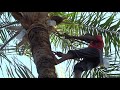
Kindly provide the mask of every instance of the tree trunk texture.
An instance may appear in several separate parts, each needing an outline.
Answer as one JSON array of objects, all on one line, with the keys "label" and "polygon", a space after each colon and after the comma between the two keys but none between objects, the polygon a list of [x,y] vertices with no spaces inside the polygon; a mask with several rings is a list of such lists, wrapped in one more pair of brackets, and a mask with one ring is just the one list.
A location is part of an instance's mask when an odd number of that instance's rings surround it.
[{"label": "tree trunk texture", "polygon": [[[51,49],[51,45],[49,39],[49,34],[48,32],[50,31],[50,27],[46,25],[46,20],[49,19],[48,14],[48,12],[12,12],[13,17],[18,20],[21,24],[28,32],[28,38],[31,48],[32,53],[34,60],[34,61],[36,65],[37,71],[39,75],[38,78],[57,78],[57,76],[55,70],[55,61],[54,57],[55,57],[52,52]],[[30,29],[31,25],[33,25],[35,26]],[[37,24],[35,25],[33,24]]]},{"label": "tree trunk texture", "polygon": [[36,65],[38,74],[39,74],[39,78],[57,78],[57,76],[55,72],[55,62],[53,53],[51,52],[51,48],[50,44],[51,46],[49,39],[49,35],[48,31],[44,26],[40,25],[38,26],[37,26],[33,28],[32,29],[29,33],[28,36],[29,42],[31,46],[31,50],[33,55],[34,61]]}]

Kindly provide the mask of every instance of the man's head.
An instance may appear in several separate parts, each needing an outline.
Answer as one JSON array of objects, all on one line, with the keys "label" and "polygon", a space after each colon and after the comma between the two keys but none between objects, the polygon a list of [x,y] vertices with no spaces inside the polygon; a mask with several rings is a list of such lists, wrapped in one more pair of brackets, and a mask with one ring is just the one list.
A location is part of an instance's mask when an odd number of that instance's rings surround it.
[{"label": "man's head", "polygon": [[60,24],[65,18],[58,16],[53,16],[49,19],[56,21],[56,25]]}]

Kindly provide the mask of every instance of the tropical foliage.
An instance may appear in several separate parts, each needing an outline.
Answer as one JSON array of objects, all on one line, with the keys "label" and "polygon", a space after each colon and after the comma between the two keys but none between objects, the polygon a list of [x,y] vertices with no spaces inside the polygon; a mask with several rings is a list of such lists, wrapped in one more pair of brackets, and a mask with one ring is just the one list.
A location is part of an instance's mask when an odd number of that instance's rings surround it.
[{"label": "tropical foliage", "polygon": [[[72,40],[68,40],[64,39],[64,37],[60,35],[66,33],[70,35],[76,35],[76,36],[85,34],[85,33],[89,32],[93,34],[100,32],[104,38],[105,47],[104,48],[104,58],[110,62],[110,66],[107,68],[102,67],[98,67],[94,69],[87,72],[84,72],[82,76],[85,78],[103,78],[116,77],[120,77],[119,65],[120,61],[120,32],[119,28],[120,24],[120,13],[118,12],[50,12],[49,15],[52,16],[57,15],[66,18],[62,23],[55,27],[57,29],[56,30],[51,32],[50,37],[51,45],[53,48],[54,46],[53,51],[61,51],[65,53],[69,50],[72,49],[77,49],[81,48],[86,47],[85,42],[78,41]],[[32,78],[36,77],[33,73],[31,69],[27,67],[32,67],[33,60],[31,52],[29,43],[24,42],[24,43],[19,40],[15,38],[23,28],[14,28],[14,26],[20,27],[21,25],[19,22],[14,19],[10,12],[1,12],[0,15],[0,63],[0,67],[1,71],[0,72],[2,76],[1,77],[21,78]],[[67,78],[69,77],[72,78],[73,74],[73,68],[76,62],[77,61],[71,60],[64,62],[65,73]],[[19,57],[20,55],[29,57],[30,58],[29,65],[27,65],[23,64],[21,59],[20,58],[16,58],[18,54]],[[8,58],[12,56],[12,59]]]}]

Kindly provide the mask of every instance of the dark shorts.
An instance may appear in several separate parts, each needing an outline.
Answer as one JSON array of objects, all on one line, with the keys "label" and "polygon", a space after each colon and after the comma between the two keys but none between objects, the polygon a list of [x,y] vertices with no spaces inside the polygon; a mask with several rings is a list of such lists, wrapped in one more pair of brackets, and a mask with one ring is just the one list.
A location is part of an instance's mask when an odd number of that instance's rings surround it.
[{"label": "dark shorts", "polygon": [[76,58],[83,58],[83,60],[78,63],[74,66],[74,71],[78,70],[83,71],[91,70],[92,69],[98,66],[100,62],[99,55],[100,57],[99,52],[97,49],[91,48],[83,48],[85,49],[73,50],[68,51],[68,54],[72,54],[73,55],[73,59]]},{"label": "dark shorts", "polygon": [[78,71],[76,70],[82,71],[86,71],[91,70],[99,65],[100,61],[99,58],[92,58],[94,59],[91,58],[93,61],[89,61],[90,58],[87,59],[83,59],[83,61],[81,61],[74,66],[74,71]]}]

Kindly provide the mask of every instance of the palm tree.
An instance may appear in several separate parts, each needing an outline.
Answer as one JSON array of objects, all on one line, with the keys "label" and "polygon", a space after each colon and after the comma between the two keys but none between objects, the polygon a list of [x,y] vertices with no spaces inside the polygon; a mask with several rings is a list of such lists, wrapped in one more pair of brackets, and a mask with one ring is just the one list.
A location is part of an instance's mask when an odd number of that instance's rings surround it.
[{"label": "palm tree", "polygon": [[55,62],[53,52],[52,54],[49,38],[49,30],[51,29],[46,23],[47,18],[48,20],[48,12],[24,12],[20,13],[16,12],[12,12],[12,14],[16,20],[17,19],[20,22],[24,29],[25,28],[27,30],[28,36],[28,40],[30,44],[31,51],[34,59],[34,61],[36,65],[38,74],[39,74],[39,78],[56,78],[57,76],[55,72]]},{"label": "palm tree", "polygon": [[[2,53],[1,52],[1,57],[6,59],[8,63],[15,67],[15,73],[16,73],[18,77],[34,77],[34,76],[28,68],[23,64],[21,62],[19,63],[14,60],[15,65],[14,63],[7,58],[5,50],[8,50],[7,46],[9,41],[13,40],[24,28],[27,33],[23,38],[21,42],[17,44],[13,47],[8,47],[13,50],[15,51],[13,52],[19,52],[25,55],[27,55],[34,58],[34,62],[36,66],[38,74],[39,74],[38,78],[57,78],[57,75],[55,69],[55,64],[54,55],[52,51],[51,44],[53,44],[56,49],[59,45],[62,50],[62,51],[66,53],[67,51],[71,49],[75,49],[85,47],[84,43],[80,41],[76,41],[72,40],[72,41],[64,39],[64,33],[67,33],[71,35],[81,35],[87,32],[94,33],[98,33],[99,31],[103,35],[105,43],[104,52],[104,56],[107,57],[111,56],[113,54],[112,49],[111,51],[113,45],[115,47],[115,59],[113,60],[108,60],[111,62],[110,65],[109,69],[99,67],[87,72],[83,72],[83,77],[101,78],[106,77],[112,77],[110,76],[114,74],[110,74],[109,72],[114,71],[116,71],[118,66],[115,65],[118,64],[119,60],[116,56],[120,58],[119,53],[120,49],[120,40],[119,33],[120,17],[116,18],[119,13],[99,12],[48,12],[9,12],[1,12],[0,14],[1,20],[0,18],[1,24],[0,28],[1,30],[0,34],[1,36],[1,40],[3,43],[0,49]],[[48,20],[52,17],[50,16],[62,16],[60,17],[66,18],[62,23],[54,27],[48,25],[46,22]],[[75,64],[74,60],[72,61],[67,61],[67,72],[71,77],[72,71],[72,70],[68,68],[69,68]],[[8,66],[6,65],[9,76],[14,77],[15,77],[13,73],[10,65]],[[16,29],[12,30],[16,24],[17,27],[20,26],[19,30]],[[22,51],[19,51],[20,48],[22,48]],[[14,17],[14,18],[16,20],[10,19]],[[9,40],[7,39],[10,38]]]}]

